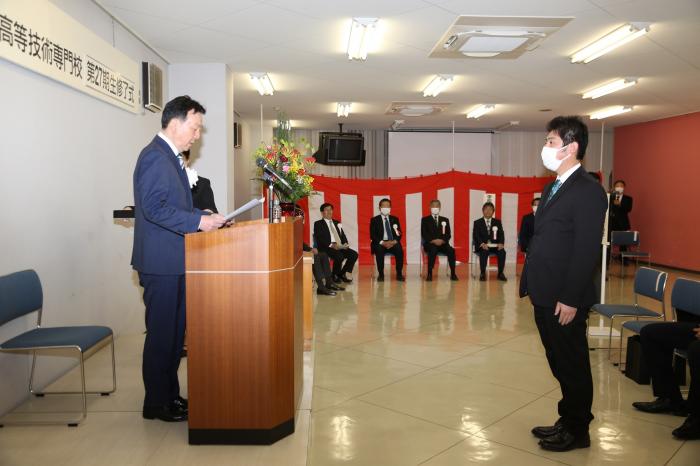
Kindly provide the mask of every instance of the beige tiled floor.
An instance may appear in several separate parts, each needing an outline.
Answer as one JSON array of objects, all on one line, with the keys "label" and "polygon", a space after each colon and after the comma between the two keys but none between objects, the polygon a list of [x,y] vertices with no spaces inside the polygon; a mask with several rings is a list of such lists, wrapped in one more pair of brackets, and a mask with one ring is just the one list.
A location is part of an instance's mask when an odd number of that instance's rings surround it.
[{"label": "beige tiled floor", "polygon": [[[469,280],[467,267],[461,266],[462,281],[453,284],[440,272],[433,283],[421,282],[416,269],[409,267],[407,283],[371,281],[369,267],[362,267],[354,284],[338,297],[320,297],[317,304],[316,335],[317,350],[311,424],[310,466],[351,465],[458,465],[483,463],[510,466],[569,464],[700,465],[700,442],[681,442],[672,438],[671,430],[682,423],[682,417],[643,414],[631,408],[631,401],[652,399],[650,387],[635,384],[608,361],[607,351],[591,351],[591,363],[595,382],[594,421],[591,426],[592,448],[559,454],[541,451],[530,431],[532,426],[552,423],[557,417],[556,406],[560,391],[546,363],[528,301],[517,298],[517,280],[513,269],[506,284],[491,279],[485,283]],[[629,277],[623,281],[613,276],[608,283],[608,302],[628,302],[632,296],[632,270],[628,268]],[[605,341],[595,339],[590,346],[598,346]]]},{"label": "beige tiled floor", "polygon": [[[117,340],[118,390],[113,396],[90,398],[88,420],[77,429],[62,427],[8,427],[0,430],[0,465],[293,465],[330,466],[335,464],[376,466],[489,464],[509,466],[602,464],[696,466],[700,464],[700,442],[679,442],[669,432],[683,421],[679,417],[645,414],[632,409],[631,401],[651,399],[650,387],[634,384],[607,360],[607,351],[591,351],[595,391],[591,449],[558,454],[541,451],[529,431],[533,425],[551,423],[556,417],[556,401],[561,393],[547,366],[528,302],[517,297],[517,281],[512,269],[506,284],[491,279],[485,283],[469,280],[467,267],[460,266],[461,282],[452,283],[440,272],[433,283],[421,282],[416,269],[409,267],[407,283],[371,281],[371,269],[363,265],[356,274],[355,282],[336,297],[318,297],[316,306],[314,353],[307,355],[308,370],[304,396],[297,417],[297,433],[270,447],[220,446],[188,446],[186,425],[142,420],[140,410],[143,395],[140,368],[143,335],[122,336]],[[47,397],[28,401],[15,412],[22,416],[33,413],[60,417],[66,409],[79,409],[78,401]],[[109,382],[108,352],[103,351],[88,361],[88,384],[93,385]],[[630,301],[632,292],[631,275],[624,281],[612,277],[608,285],[608,302]],[[76,383],[75,373],[58,380],[56,387],[66,387]]]}]

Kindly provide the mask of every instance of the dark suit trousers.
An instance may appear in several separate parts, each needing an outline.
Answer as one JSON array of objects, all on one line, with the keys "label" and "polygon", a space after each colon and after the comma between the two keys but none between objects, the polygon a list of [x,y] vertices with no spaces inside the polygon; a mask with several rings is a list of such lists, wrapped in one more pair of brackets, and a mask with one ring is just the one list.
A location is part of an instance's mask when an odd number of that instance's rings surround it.
[{"label": "dark suit trousers", "polygon": [[384,270],[384,257],[387,252],[393,254],[395,257],[396,274],[401,276],[403,268],[403,251],[401,243],[397,242],[393,247],[388,249],[383,246],[378,244],[373,247],[373,251],[375,255],[378,273],[383,276]]},{"label": "dark suit trousers", "polygon": [[478,248],[477,253],[480,259],[480,268],[481,274],[485,274],[488,261],[488,257],[491,255],[496,255],[498,259],[498,273],[502,274],[504,269],[506,257],[506,253],[505,249],[499,250],[496,248],[490,248],[487,250],[485,250]]},{"label": "dark suit trousers", "polygon": [[329,258],[333,260],[333,274],[337,276],[352,272],[354,265],[357,260],[358,256],[357,252],[349,248],[345,249],[339,249],[337,250],[330,247],[325,251]]},{"label": "dark suit trousers", "polygon": [[535,320],[552,374],[558,380],[563,395],[558,404],[558,413],[568,430],[574,435],[578,435],[588,432],[588,427],[593,418],[591,411],[593,396],[593,384],[589,356],[589,349],[586,335],[587,315],[587,310],[579,308],[573,321],[567,325],[562,326],[558,321],[558,316],[554,316],[554,308],[535,306]]},{"label": "dark suit trousers", "polygon": [[143,354],[142,371],[145,389],[144,407],[157,407],[167,405],[181,393],[177,373],[180,363],[185,331],[185,275],[156,275],[139,273],[140,284],[144,289],[143,297],[146,308],[146,326],[147,330]]},{"label": "dark suit trousers", "polygon": [[428,271],[432,272],[435,263],[436,257],[438,253],[446,254],[450,268],[454,273],[455,267],[455,250],[446,242],[441,245],[442,246],[437,246],[427,241],[424,245],[424,249],[428,257]]},{"label": "dark suit trousers", "polygon": [[686,350],[688,354],[688,360],[691,376],[691,383],[688,398],[688,407],[691,414],[700,416],[700,341],[695,336],[693,329],[700,324],[691,322],[665,322],[650,324],[642,328],[640,335],[641,337],[643,355],[652,379],[653,392],[655,396],[670,399],[675,402],[682,402],[682,395],[674,377],[672,365],[673,357],[673,352],[675,348]]},{"label": "dark suit trousers", "polygon": [[325,252],[320,252],[314,256],[314,262],[312,268],[313,273],[318,287],[327,287],[331,282],[331,271],[330,262],[328,257]]}]

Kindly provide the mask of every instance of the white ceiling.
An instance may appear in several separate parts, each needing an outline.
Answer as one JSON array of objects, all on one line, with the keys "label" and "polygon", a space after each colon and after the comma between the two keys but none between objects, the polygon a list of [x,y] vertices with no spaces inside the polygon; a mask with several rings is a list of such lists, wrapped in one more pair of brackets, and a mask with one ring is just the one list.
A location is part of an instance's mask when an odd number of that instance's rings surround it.
[{"label": "white ceiling", "polygon": [[[605,120],[608,127],[700,111],[700,0],[253,0],[99,0],[104,7],[143,38],[171,62],[225,62],[234,73],[234,107],[244,117],[257,117],[262,102],[267,117],[272,117],[276,106],[286,111],[296,128],[333,128],[340,120],[349,128],[388,128],[395,118],[384,113],[391,101],[452,102],[446,111],[437,115],[405,119],[410,127],[449,127],[453,120],[458,128],[494,128],[514,119],[521,122],[520,128],[539,129],[555,114],[586,114],[613,105],[635,105],[635,111]],[[575,19],[544,41],[540,47],[514,60],[442,59],[427,58],[433,46],[458,15],[571,16]],[[652,22],[650,33],[588,64],[570,64],[569,55],[620,25],[633,21]],[[363,62],[348,60],[345,54],[346,35],[351,17],[380,17],[382,31],[378,49]],[[592,101],[579,98],[582,92],[614,79],[629,76],[640,77],[639,85]],[[422,89],[436,73],[457,75],[454,84],[436,98],[422,98]],[[276,90],[274,96],[259,97],[247,74],[255,71],[268,71]],[[465,119],[465,111],[479,103],[497,103],[496,110],[476,121]],[[337,101],[354,102],[349,118],[338,119],[335,114]]]}]

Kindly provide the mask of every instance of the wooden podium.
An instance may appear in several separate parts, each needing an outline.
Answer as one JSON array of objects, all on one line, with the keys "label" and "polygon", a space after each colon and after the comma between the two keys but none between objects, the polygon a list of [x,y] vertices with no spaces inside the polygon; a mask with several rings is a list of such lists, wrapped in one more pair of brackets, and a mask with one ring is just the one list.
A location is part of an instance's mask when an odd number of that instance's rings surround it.
[{"label": "wooden podium", "polygon": [[189,234],[185,236],[186,258],[189,432],[189,444],[271,444],[294,432],[296,411],[300,398],[303,378],[302,255],[302,221],[287,217],[283,223],[270,224],[263,220],[244,222],[214,232]]}]

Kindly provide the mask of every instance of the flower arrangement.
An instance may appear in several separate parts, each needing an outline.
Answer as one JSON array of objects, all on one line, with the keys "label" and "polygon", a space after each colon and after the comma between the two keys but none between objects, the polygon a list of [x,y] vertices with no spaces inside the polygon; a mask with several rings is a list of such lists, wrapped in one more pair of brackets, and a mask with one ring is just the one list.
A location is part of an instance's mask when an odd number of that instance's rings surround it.
[{"label": "flower arrangement", "polygon": [[[276,168],[277,172],[287,181],[292,188],[291,192],[286,190],[275,190],[281,201],[295,203],[299,200],[313,193],[313,178],[309,173],[315,163],[315,158],[309,155],[314,150],[305,140],[301,139],[301,150],[295,143],[281,139],[274,141],[272,145],[261,144],[254,154],[255,159],[263,158],[271,165]],[[262,177],[262,169],[258,169],[258,175]]]}]

